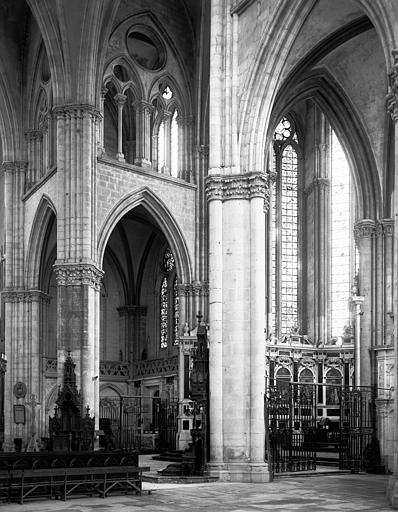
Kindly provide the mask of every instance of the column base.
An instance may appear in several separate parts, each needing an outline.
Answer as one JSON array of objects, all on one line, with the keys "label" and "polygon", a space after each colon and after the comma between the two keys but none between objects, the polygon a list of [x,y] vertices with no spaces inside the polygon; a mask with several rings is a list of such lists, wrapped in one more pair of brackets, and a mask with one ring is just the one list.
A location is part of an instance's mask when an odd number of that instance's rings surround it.
[{"label": "column base", "polygon": [[152,162],[144,158],[136,158],[134,161],[134,165],[148,168],[152,166]]},{"label": "column base", "polygon": [[388,481],[387,490],[387,497],[391,506],[395,509],[398,509],[398,477],[395,475],[390,476],[390,477]]},{"label": "column base", "polygon": [[268,465],[265,463],[244,463],[240,462],[234,463],[215,463],[208,463],[206,467],[207,472],[207,476],[218,477],[220,481],[233,482],[264,483],[270,482],[270,474],[268,470]]},{"label": "column base", "polygon": [[117,153],[116,156],[116,160],[123,162],[125,162],[125,158],[123,153]]}]

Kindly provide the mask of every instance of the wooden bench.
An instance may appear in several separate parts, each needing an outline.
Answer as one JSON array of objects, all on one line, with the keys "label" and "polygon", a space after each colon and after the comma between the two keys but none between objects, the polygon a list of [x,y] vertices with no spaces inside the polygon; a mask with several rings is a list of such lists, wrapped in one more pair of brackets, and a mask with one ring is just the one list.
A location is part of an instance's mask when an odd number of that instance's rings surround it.
[{"label": "wooden bench", "polygon": [[113,491],[125,494],[131,491],[141,495],[142,487],[142,471],[148,471],[149,467],[125,466],[110,466],[106,467],[74,467],[42,469],[11,469],[7,472],[0,471],[0,496],[5,497],[10,501],[14,499],[23,504],[26,498],[41,498],[46,497],[50,499],[54,498],[66,500],[68,496],[77,495],[87,495],[91,496],[95,494],[105,498],[107,494]]}]

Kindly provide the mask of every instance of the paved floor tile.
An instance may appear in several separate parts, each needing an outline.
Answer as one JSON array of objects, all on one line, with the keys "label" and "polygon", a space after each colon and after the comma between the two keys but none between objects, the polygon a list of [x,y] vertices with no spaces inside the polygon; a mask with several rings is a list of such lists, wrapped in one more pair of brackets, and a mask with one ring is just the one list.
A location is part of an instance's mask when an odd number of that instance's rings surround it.
[{"label": "paved floor tile", "polygon": [[153,484],[145,481],[142,488],[146,491],[153,490],[151,495],[146,492],[141,496],[130,495],[126,496],[111,496],[104,499],[95,497],[89,498],[74,498],[65,502],[56,500],[30,501],[23,505],[0,503],[0,512],[187,512],[278,512],[391,512],[386,497],[386,491],[388,476],[380,475],[326,475],[310,477],[280,478],[271,483],[259,484],[226,483],[222,482],[201,484]]}]

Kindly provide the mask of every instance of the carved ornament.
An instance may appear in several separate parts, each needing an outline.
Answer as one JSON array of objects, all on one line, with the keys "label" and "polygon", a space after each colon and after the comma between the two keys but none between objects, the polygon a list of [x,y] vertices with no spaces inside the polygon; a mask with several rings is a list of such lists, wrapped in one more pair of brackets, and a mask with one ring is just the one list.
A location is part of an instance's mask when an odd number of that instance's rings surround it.
[{"label": "carved ornament", "polygon": [[281,355],[277,358],[277,362],[282,365],[285,366],[290,366],[292,362],[290,357],[285,355]]},{"label": "carved ornament", "polygon": [[338,357],[330,357],[326,359],[326,364],[328,367],[335,368],[341,368],[342,364],[342,362],[340,358]]},{"label": "carved ornament", "polygon": [[126,305],[118,308],[117,309],[118,312],[121,317],[125,316],[138,317],[142,317],[147,315],[147,308],[146,306]]},{"label": "carved ornament", "polygon": [[302,358],[302,352],[298,350],[294,350],[292,354],[293,361],[299,362],[298,361]]},{"label": "carved ornament", "polygon": [[394,234],[394,225],[395,227],[394,219],[384,219],[380,221],[380,225],[382,226],[383,234],[386,236],[393,236]]},{"label": "carved ornament", "polygon": [[25,161],[4,161],[2,165],[3,165],[3,168],[4,172],[25,172],[29,164]]},{"label": "carved ornament", "polygon": [[41,130],[37,130],[33,129],[31,130],[27,130],[25,133],[26,138],[30,141],[42,140],[43,136],[43,131]]},{"label": "carved ornament", "polygon": [[304,357],[303,357],[301,361],[301,365],[308,368],[311,368],[315,366],[315,361],[311,358],[306,356]]},{"label": "carved ornament", "polygon": [[55,264],[53,268],[55,272],[58,286],[71,286],[88,285],[96,290],[100,290],[102,279],[104,272],[92,264]]},{"label": "carved ornament", "polygon": [[53,113],[55,117],[65,119],[82,119],[85,117],[91,117],[94,121],[98,121],[102,119],[102,115],[99,110],[91,105],[85,104],[71,104],[69,105],[57,106],[53,108]]},{"label": "carved ornament", "polygon": [[375,235],[376,235],[376,222],[370,219],[364,219],[355,223],[354,228],[354,236],[355,240],[357,240],[365,238],[370,238]]},{"label": "carved ornament", "polygon": [[269,176],[263,173],[245,173],[247,174],[220,176],[221,175],[207,177],[206,182],[206,193],[208,201],[219,199],[223,201],[233,199],[250,199],[256,197],[262,197],[268,204],[269,198]]},{"label": "carved ornament", "polygon": [[207,281],[203,281],[199,282],[198,281],[191,284],[178,284],[177,286],[178,296],[184,296],[188,297],[193,296],[207,296],[209,293],[209,285]]},{"label": "carved ornament", "polygon": [[182,127],[189,127],[193,125],[193,116],[183,116],[179,115],[176,120],[178,125]]},{"label": "carved ornament", "polygon": [[310,195],[313,191],[317,189],[321,189],[325,190],[329,188],[330,186],[330,180],[327,178],[321,177],[317,177],[319,178],[314,178],[314,180],[310,183],[305,191],[306,195]]},{"label": "carved ornament", "polygon": [[6,290],[2,292],[2,298],[4,302],[11,303],[34,303],[32,302],[50,303],[51,299],[49,295],[45,293],[38,290]]}]

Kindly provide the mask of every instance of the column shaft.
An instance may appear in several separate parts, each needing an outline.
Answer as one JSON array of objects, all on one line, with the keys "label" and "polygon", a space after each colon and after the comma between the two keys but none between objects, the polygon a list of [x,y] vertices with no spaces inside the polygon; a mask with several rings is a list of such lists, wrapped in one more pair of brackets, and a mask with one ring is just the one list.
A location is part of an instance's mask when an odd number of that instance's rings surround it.
[{"label": "column shaft", "polygon": [[374,343],[373,322],[373,284],[374,286],[373,272],[374,260],[373,255],[375,239],[375,232],[376,222],[370,219],[363,219],[356,223],[354,229],[354,234],[359,254],[359,293],[364,299],[362,308],[360,354],[360,376],[359,381],[361,386],[371,385],[373,382],[372,375],[370,350],[372,349]]}]

